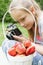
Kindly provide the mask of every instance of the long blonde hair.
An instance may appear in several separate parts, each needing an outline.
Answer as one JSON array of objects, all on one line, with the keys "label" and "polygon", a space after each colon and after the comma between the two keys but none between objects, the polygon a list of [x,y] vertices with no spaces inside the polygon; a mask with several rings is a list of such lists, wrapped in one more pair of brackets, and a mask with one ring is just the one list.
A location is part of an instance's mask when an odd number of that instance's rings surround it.
[{"label": "long blonde hair", "polygon": [[36,10],[40,10],[40,8],[38,4],[37,4],[35,0],[12,0],[10,4],[9,8],[15,7],[20,5],[26,8],[29,8],[32,4]]}]

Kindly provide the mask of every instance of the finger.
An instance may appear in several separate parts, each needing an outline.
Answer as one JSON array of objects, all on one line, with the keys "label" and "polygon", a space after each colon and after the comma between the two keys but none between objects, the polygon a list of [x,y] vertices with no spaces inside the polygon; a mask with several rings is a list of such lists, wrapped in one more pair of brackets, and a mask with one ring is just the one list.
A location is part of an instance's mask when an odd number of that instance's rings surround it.
[{"label": "finger", "polygon": [[19,41],[22,41],[23,39],[21,37],[14,35],[13,37]]},{"label": "finger", "polygon": [[14,39],[18,40],[16,41],[21,41],[22,42],[26,40],[24,37],[20,37],[20,36],[13,35]]}]

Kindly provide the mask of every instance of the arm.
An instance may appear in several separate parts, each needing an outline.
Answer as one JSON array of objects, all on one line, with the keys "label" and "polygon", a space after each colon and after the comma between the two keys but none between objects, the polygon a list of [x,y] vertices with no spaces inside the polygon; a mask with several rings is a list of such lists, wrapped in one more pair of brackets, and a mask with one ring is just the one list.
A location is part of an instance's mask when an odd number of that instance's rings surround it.
[{"label": "arm", "polygon": [[[43,12],[41,12],[39,17],[38,22],[39,32],[41,36],[42,41],[43,43]],[[36,51],[43,55],[43,45],[41,45],[41,42],[40,44],[36,44],[35,47],[36,47]]]},{"label": "arm", "polygon": [[[43,54],[43,46],[39,44],[35,44],[36,51],[40,53],[42,56]],[[16,35],[12,36],[17,39],[17,40],[21,42],[26,41],[27,41],[27,39],[23,37],[15,36]],[[29,40],[29,39],[28,38],[28,40]],[[34,43],[33,42],[33,44],[34,44]]]},{"label": "arm", "polygon": [[43,54],[43,46],[39,44],[35,44],[36,51],[40,53],[42,56]]}]

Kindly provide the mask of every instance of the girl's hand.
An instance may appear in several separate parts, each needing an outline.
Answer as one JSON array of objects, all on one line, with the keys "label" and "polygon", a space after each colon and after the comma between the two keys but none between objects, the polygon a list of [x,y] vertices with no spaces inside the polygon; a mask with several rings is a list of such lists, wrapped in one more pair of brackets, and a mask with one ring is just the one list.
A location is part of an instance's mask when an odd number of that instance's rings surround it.
[{"label": "girl's hand", "polygon": [[20,36],[13,35],[13,38],[18,41],[23,42],[29,40],[29,39],[24,38],[26,37]]},{"label": "girl's hand", "polygon": [[32,46],[35,46],[35,43],[31,40],[29,38],[27,39],[21,35],[22,36],[19,36],[13,35],[13,38],[19,42],[25,43],[26,42],[31,42]]},{"label": "girl's hand", "polygon": [[13,35],[13,38],[18,41],[20,42],[24,42],[23,43],[27,41],[31,42],[34,47],[35,43],[33,42],[28,38],[28,39],[22,36],[23,35],[19,36]]}]

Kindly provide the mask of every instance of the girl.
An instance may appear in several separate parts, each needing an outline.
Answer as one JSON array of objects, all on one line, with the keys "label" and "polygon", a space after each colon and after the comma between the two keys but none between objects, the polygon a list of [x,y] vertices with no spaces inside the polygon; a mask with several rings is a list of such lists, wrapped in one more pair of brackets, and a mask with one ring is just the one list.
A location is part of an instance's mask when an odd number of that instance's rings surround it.
[{"label": "girl", "polygon": [[[33,58],[33,63],[32,63],[33,65],[37,65],[40,64],[43,65],[43,29],[42,28],[43,28],[43,20],[42,19],[43,19],[43,13],[38,5],[34,0],[20,0],[18,1],[18,0],[13,0],[10,5],[10,7],[9,7],[9,12],[11,16],[15,20],[18,21],[19,24],[24,27],[29,31],[29,34],[30,34],[29,39],[35,43],[35,49],[36,49],[36,52],[34,58]],[[20,36],[13,36],[14,38],[17,39],[17,40],[22,42],[28,40],[26,38],[22,36],[21,38]],[[6,40],[3,44],[5,44],[5,45],[3,45],[3,47],[5,52],[5,47],[8,48],[6,47],[6,43],[8,47],[9,45],[12,45],[10,44],[11,41],[9,42],[9,44],[7,44]],[[31,15],[30,15],[31,12]],[[33,15],[31,16],[31,15]]]}]

